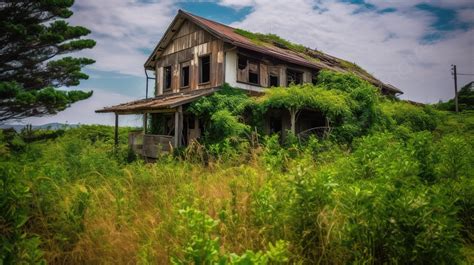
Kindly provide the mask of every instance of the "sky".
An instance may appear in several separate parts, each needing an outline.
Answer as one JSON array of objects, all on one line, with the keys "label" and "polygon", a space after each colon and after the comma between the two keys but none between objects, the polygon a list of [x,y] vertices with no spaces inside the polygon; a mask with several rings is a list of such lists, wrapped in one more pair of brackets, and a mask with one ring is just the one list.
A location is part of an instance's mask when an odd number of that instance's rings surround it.
[{"label": "sky", "polygon": [[[286,39],[356,63],[384,82],[400,88],[404,93],[400,98],[426,103],[432,103],[452,98],[454,93],[454,83],[451,73],[451,64],[457,64],[458,73],[474,74],[474,0],[435,0],[429,1],[411,0],[254,0],[188,1],[148,0],[77,0],[72,9],[74,14],[69,20],[70,24],[85,26],[93,32],[88,36],[97,41],[96,47],[73,54],[93,58],[97,62],[83,70],[91,77],[78,86],[66,89],[94,90],[92,98],[74,104],[69,108],[55,115],[28,119],[21,122],[37,125],[53,122],[73,124],[114,124],[113,114],[96,114],[93,110],[145,97],[145,77],[143,65],[179,9],[239,28],[262,33],[274,33]],[[120,125],[139,125],[143,122],[139,116],[120,116]],[[474,76],[462,75],[457,78],[459,86],[474,80]]]}]

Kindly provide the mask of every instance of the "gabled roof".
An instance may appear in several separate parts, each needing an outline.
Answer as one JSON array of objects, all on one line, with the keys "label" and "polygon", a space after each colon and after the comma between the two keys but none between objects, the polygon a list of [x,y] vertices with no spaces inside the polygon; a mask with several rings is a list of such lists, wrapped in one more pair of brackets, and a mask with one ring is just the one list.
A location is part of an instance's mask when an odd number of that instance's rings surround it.
[{"label": "gabled roof", "polygon": [[363,79],[371,83],[375,86],[395,93],[403,93],[401,90],[389,84],[385,84],[358,66],[352,63],[324,53],[319,51],[307,48],[303,51],[296,51],[275,42],[255,41],[239,33],[238,29],[180,10],[172,22],[153,52],[147,60],[145,64],[145,69],[153,69],[154,64],[180,27],[186,19],[196,24],[217,38],[225,42],[238,47],[256,52],[293,64],[315,69],[326,69],[338,72],[351,72]]},{"label": "gabled roof", "polygon": [[185,92],[180,92],[162,95],[152,98],[138,100],[100,109],[95,111],[97,113],[103,113],[114,112],[120,114],[139,113],[143,113],[149,111],[153,111],[167,109],[171,109],[194,101],[204,96],[209,95],[218,90],[218,88],[211,88],[209,89],[205,89],[193,90]]}]

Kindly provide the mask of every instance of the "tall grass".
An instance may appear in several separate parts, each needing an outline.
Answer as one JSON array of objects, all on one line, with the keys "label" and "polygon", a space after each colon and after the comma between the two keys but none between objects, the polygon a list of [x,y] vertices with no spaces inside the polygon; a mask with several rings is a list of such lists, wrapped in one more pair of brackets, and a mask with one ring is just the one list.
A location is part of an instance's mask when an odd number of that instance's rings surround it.
[{"label": "tall grass", "polygon": [[122,134],[120,149],[113,149],[113,128],[88,126],[68,130],[59,138],[26,144],[23,150],[14,151],[9,143],[1,145],[1,239],[0,258],[6,263],[39,263],[43,260],[52,264],[152,264],[220,262],[224,264],[305,263],[333,264],[432,263],[463,263],[462,246],[472,245],[473,225],[473,153],[471,125],[457,121],[458,117],[447,117],[449,129],[443,123],[431,131],[417,132],[412,116],[420,114],[413,110],[401,118],[388,116],[390,126],[406,126],[403,133],[378,131],[355,139],[350,145],[312,139],[304,144],[293,141],[281,146],[274,136],[250,149],[248,144],[237,150],[221,146],[217,156],[210,156],[205,147],[196,144],[176,157],[166,156],[151,164],[139,160],[128,162],[125,130]]}]

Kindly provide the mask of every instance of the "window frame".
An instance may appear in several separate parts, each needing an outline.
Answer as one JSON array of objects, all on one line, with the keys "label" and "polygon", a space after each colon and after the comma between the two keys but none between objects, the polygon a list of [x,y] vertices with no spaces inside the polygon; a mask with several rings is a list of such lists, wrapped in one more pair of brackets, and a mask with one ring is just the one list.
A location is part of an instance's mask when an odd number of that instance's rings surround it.
[{"label": "window frame", "polygon": [[[181,63],[180,64],[180,90],[190,89],[191,79],[191,63],[190,61],[186,61]],[[184,85],[184,79],[183,70],[184,68],[188,68],[188,84],[186,85]]]},{"label": "window frame", "polygon": [[[261,82],[261,72],[260,74],[261,65],[260,67],[261,61],[250,56],[243,54],[239,53],[237,54],[236,75],[236,82],[239,83],[255,86],[260,87],[262,87]],[[257,65],[257,74],[258,82],[256,83],[250,82],[250,64],[253,63]],[[246,80],[239,80],[239,71],[245,71]],[[246,67],[241,69],[239,66],[242,65],[238,62],[242,60],[243,59],[245,59],[246,63]]]},{"label": "window frame", "polygon": [[[260,80],[261,82],[260,73],[260,62],[259,62],[256,60],[254,60],[247,58],[248,73],[247,77],[248,77],[247,83],[254,85],[260,86]],[[257,76],[257,82],[255,83],[250,81],[250,73],[258,75]],[[256,64],[257,69],[256,72],[257,73],[251,72],[250,68],[250,64]]]},{"label": "window frame", "polygon": [[291,83],[289,81],[289,71],[291,71],[299,75],[300,75],[300,82],[298,83],[293,83],[296,85],[302,85],[304,82],[303,77],[304,73],[303,71],[292,68],[287,68],[286,71],[286,87],[288,87]]},{"label": "window frame", "polygon": [[[172,73],[173,69],[172,65],[168,65],[163,67],[163,92],[167,92],[172,91]],[[169,67],[169,87],[166,87],[167,83],[168,80],[167,75],[166,69],[168,69]]]},{"label": "window frame", "polygon": [[[198,60],[199,76],[198,81],[199,85],[203,85],[210,84],[211,80],[211,76],[212,76],[211,72],[212,68],[212,54],[210,53],[206,54],[205,54],[198,56]],[[202,80],[203,75],[202,58],[204,58],[205,57],[209,57],[209,80],[204,82]]]},{"label": "window frame", "polygon": [[277,85],[273,87],[279,87],[281,86],[280,82],[281,82],[280,68],[279,68],[275,66],[268,66],[268,87],[272,87],[272,85],[271,84],[271,76],[276,77]]}]

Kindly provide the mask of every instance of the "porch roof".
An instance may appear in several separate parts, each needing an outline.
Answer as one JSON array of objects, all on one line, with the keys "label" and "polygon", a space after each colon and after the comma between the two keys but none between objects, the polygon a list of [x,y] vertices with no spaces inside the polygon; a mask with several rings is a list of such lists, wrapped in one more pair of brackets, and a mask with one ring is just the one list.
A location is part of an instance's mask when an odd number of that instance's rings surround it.
[{"label": "porch roof", "polygon": [[148,112],[152,112],[157,110],[172,109],[177,107],[194,101],[204,96],[210,95],[220,88],[216,87],[214,88],[193,90],[184,92],[180,92],[168,94],[164,94],[153,98],[142,99],[100,109],[95,111],[97,113],[106,113],[111,112],[119,114],[138,114]]}]

